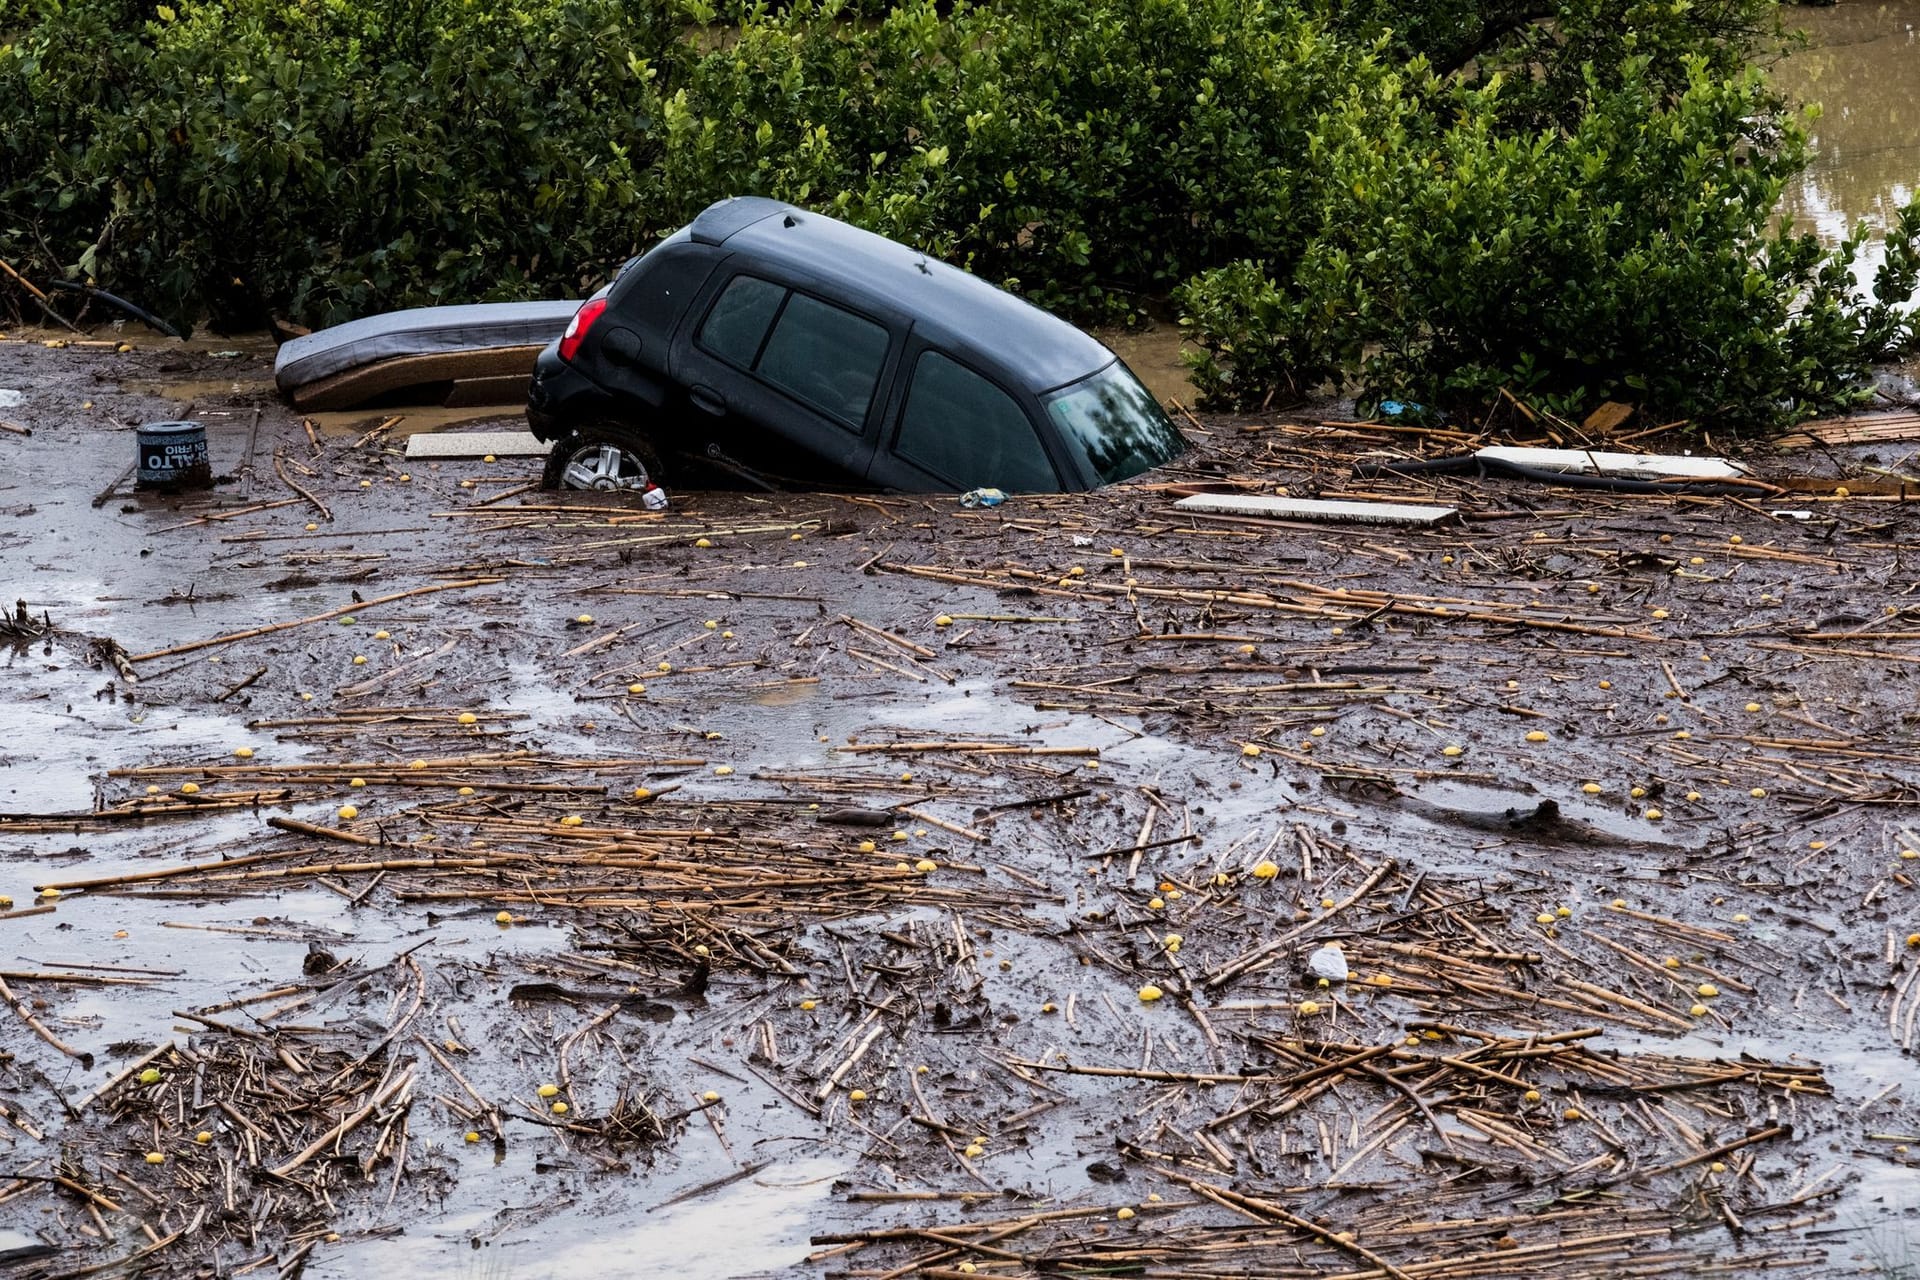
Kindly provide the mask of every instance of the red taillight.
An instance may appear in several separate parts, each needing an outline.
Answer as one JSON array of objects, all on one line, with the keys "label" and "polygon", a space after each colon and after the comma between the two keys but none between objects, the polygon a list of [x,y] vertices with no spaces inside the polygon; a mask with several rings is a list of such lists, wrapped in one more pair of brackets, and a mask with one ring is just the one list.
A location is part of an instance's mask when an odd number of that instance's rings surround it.
[{"label": "red taillight", "polygon": [[591,327],[605,310],[607,303],[605,298],[589,299],[577,310],[560,339],[559,354],[564,360],[571,362]]}]

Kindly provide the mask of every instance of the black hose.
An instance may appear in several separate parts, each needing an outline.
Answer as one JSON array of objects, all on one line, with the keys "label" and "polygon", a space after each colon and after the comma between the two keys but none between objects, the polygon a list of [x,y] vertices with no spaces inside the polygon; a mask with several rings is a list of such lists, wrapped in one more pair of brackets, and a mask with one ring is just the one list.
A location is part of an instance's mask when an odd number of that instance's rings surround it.
[{"label": "black hose", "polygon": [[1759,482],[1737,482],[1725,480],[1687,480],[1653,481],[1553,471],[1528,466],[1503,459],[1470,454],[1435,459],[1356,463],[1353,472],[1356,478],[1431,474],[1488,476],[1497,475],[1557,486],[1630,493],[1685,493],[1718,496],[1780,492],[1776,487]]},{"label": "black hose", "polygon": [[54,280],[49,282],[52,287],[81,293],[87,297],[97,299],[119,309],[150,327],[170,337],[184,340],[185,336],[165,321],[133,303],[93,286],[67,281]]}]

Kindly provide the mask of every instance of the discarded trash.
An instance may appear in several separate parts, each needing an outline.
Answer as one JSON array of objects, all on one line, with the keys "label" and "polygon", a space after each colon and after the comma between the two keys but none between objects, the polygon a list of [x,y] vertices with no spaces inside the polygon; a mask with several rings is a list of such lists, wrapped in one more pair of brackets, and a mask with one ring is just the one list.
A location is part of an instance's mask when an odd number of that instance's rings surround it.
[{"label": "discarded trash", "polygon": [[665,490],[656,485],[651,485],[642,492],[642,504],[646,509],[655,511],[664,510],[669,506],[669,497]]},{"label": "discarded trash", "polygon": [[1410,504],[1355,502],[1289,498],[1263,495],[1197,494],[1174,503],[1176,510],[1284,519],[1418,525],[1431,525],[1455,519],[1459,514],[1456,508]]},{"label": "discarded trash", "polygon": [[1089,547],[1094,545],[1094,539],[1090,537],[1082,535],[1073,535],[1071,539],[1072,545],[1077,548]]},{"label": "discarded trash", "polygon": [[145,423],[137,429],[137,484],[148,488],[211,487],[213,480],[204,424],[190,421]]},{"label": "discarded trash", "polygon": [[964,507],[969,508],[998,506],[1006,500],[1007,494],[998,488],[976,488],[961,495],[959,502]]},{"label": "discarded trash", "polygon": [[1350,970],[1343,952],[1337,945],[1327,944],[1316,949],[1308,958],[1308,970],[1315,977],[1334,982],[1345,982],[1349,978]]},{"label": "discarded trash", "polygon": [[1769,512],[1771,516],[1778,518],[1784,517],[1802,521],[1814,519],[1814,511],[1803,509],[1777,509]]},{"label": "discarded trash", "polygon": [[405,457],[410,458],[465,458],[546,456],[550,447],[539,441],[529,432],[421,432],[408,437]]},{"label": "discarded trash", "polygon": [[1406,417],[1422,417],[1426,412],[1426,407],[1418,403],[1393,400],[1382,400],[1377,406],[1382,417],[1392,419]]},{"label": "discarded trash", "polygon": [[0,388],[0,408],[11,408],[20,405],[24,400],[24,393],[19,390]]}]

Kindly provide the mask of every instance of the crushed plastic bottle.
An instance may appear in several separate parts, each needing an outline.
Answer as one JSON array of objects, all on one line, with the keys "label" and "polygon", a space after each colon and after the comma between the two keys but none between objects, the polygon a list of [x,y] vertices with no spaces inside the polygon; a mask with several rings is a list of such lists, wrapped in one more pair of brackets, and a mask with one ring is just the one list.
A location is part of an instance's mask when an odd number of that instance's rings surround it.
[{"label": "crushed plastic bottle", "polygon": [[1344,982],[1349,978],[1350,970],[1342,949],[1335,944],[1327,944],[1316,949],[1308,958],[1308,970],[1315,977],[1334,982]]},{"label": "crushed plastic bottle", "polygon": [[665,510],[669,505],[669,497],[665,490],[656,485],[649,485],[642,493],[641,497],[643,507],[648,510],[656,511]]},{"label": "crushed plastic bottle", "polygon": [[960,496],[960,504],[965,508],[988,507],[995,507],[1005,502],[1008,495],[1000,489],[987,487],[973,489]]}]

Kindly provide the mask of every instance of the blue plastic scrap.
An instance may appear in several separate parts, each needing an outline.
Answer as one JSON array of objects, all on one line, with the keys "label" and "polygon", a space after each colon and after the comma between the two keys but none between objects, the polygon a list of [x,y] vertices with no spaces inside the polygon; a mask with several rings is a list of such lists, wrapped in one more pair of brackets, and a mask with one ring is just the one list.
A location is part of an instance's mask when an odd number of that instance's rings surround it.
[{"label": "blue plastic scrap", "polygon": [[998,488],[976,488],[960,496],[960,504],[966,508],[985,507],[995,507],[1005,502],[1008,495]]}]

